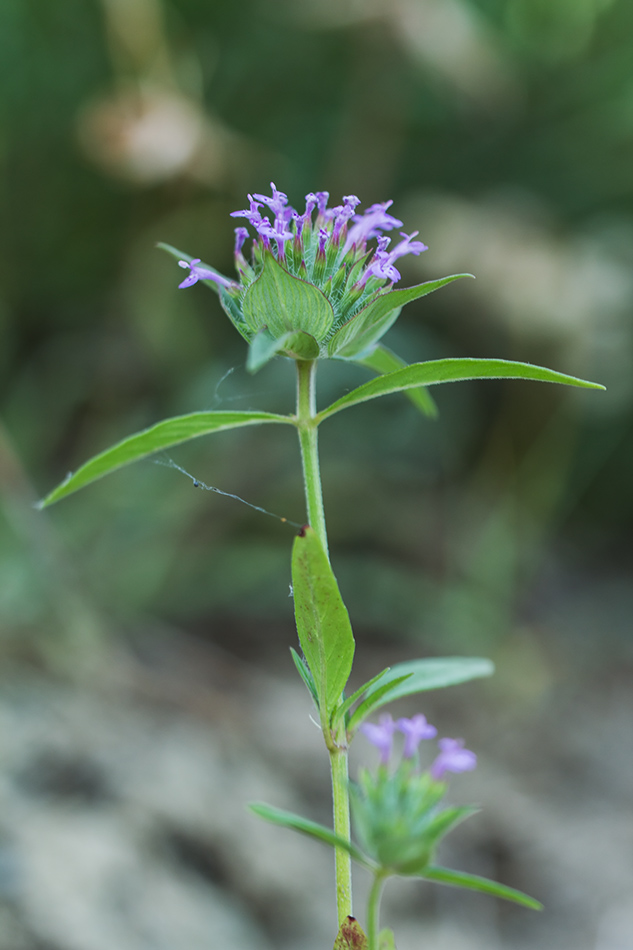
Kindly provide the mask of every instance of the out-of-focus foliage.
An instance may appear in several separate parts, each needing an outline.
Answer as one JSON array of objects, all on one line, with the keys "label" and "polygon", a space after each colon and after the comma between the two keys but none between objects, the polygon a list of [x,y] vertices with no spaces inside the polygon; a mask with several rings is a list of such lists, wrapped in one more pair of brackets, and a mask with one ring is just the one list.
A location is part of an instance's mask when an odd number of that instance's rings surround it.
[{"label": "out-of-focus foliage", "polygon": [[[613,591],[600,642],[625,630],[627,544],[632,528],[633,288],[633,7],[628,0],[219,0],[5,0],[0,6],[0,215],[1,414],[6,430],[0,448],[3,529],[0,536],[0,607],[5,640],[43,635],[44,642],[70,645],[82,630],[103,631],[105,616],[128,620],[149,613],[219,635],[219,618],[269,618],[289,640],[289,529],[228,499],[198,491],[174,470],[145,462],[88,490],[47,515],[34,514],[30,503],[94,451],[166,415],[211,408],[289,411],[293,398],[292,366],[278,360],[253,380],[244,373],[245,349],[207,289],[176,290],[181,273],[153,244],[166,240],[230,273],[233,224],[227,214],[273,178],[296,204],[309,189],[358,194],[365,205],[391,197],[408,231],[418,229],[431,250],[408,266],[403,285],[463,270],[479,278],[411,305],[386,341],[409,360],[469,355],[532,361],[607,384],[609,393],[569,393],[527,383],[472,383],[438,393],[440,423],[424,420],[399,396],[332,420],[322,437],[325,492],[338,576],[356,626],[383,635],[424,636],[428,645],[489,649],[519,623],[545,631],[568,577],[607,576]],[[303,521],[297,448],[291,430],[226,433],[174,453],[175,460],[198,478],[296,521]],[[322,404],[369,377],[362,369],[333,365],[321,371]],[[589,607],[559,627],[594,634]]]}]

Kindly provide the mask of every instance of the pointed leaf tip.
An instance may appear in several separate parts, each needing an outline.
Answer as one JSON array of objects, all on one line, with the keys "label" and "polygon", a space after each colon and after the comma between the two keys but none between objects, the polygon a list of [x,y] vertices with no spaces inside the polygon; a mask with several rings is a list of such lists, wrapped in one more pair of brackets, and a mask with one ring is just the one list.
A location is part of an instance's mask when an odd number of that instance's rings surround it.
[{"label": "pointed leaf tip", "polygon": [[246,411],[227,411],[220,410],[193,413],[167,419],[126,438],[90,459],[74,472],[69,474],[59,485],[37,504],[40,509],[56,502],[85,486],[133,462],[147,457],[157,452],[207,434],[249,425],[272,423],[294,424],[291,417],[266,412]]},{"label": "pointed leaf tip", "polygon": [[438,866],[428,866],[420,876],[427,880],[456,887],[473,890],[513,902],[534,910],[542,910],[544,906],[541,902],[518,890],[477,875],[470,874]]},{"label": "pointed leaf tip", "polygon": [[343,396],[320,413],[317,418],[319,422],[343,409],[383,395],[409,390],[421,386],[480,379],[521,379],[561,384],[590,389],[605,390],[603,385],[575,377],[543,367],[522,362],[494,359],[466,358],[449,358],[413,364],[383,375],[366,383]]}]

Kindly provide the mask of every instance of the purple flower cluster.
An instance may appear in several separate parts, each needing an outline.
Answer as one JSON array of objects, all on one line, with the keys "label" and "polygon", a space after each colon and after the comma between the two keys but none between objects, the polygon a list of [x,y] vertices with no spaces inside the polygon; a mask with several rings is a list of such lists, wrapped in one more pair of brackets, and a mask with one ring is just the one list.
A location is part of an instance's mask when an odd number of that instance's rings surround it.
[{"label": "purple flower cluster", "polygon": [[[403,239],[391,252],[386,251],[391,239],[383,236],[382,232],[403,226],[402,222],[388,213],[391,201],[372,205],[362,214],[355,213],[361,199],[354,195],[343,196],[343,204],[328,208],[329,192],[308,193],[303,215],[288,205],[288,197],[271,182],[272,197],[260,194],[249,195],[249,208],[232,212],[231,217],[245,217],[257,233],[259,248],[254,247],[254,258],[263,250],[271,251],[279,262],[286,264],[292,273],[299,258],[301,268],[310,280],[317,257],[325,257],[328,265],[322,279],[323,284],[344,265],[347,269],[366,258],[363,273],[355,275],[354,288],[363,290],[370,277],[382,282],[395,283],[402,276],[394,266],[395,260],[409,253],[417,255],[428,248],[422,242],[413,240],[418,232],[408,235],[401,233]],[[243,228],[238,229],[240,244],[236,256],[237,272],[244,273],[243,259],[237,259],[241,254]],[[378,237],[378,249],[367,251],[367,241]],[[274,216],[273,221],[260,210],[264,204]],[[287,243],[292,241],[292,256],[287,249]],[[315,207],[317,211],[316,221],[312,222]]]},{"label": "purple flower cluster", "polygon": [[[180,261],[180,266],[190,269],[190,275],[178,286],[187,288],[201,279],[213,280],[230,291],[241,292],[258,276],[266,253],[270,253],[290,274],[303,278],[321,289],[341,316],[349,316],[348,311],[364,305],[375,293],[399,280],[401,276],[394,263],[407,254],[417,255],[428,248],[420,241],[414,240],[418,232],[408,235],[401,231],[402,240],[388,251],[391,240],[383,232],[402,227],[402,222],[387,212],[393,202],[373,204],[362,213],[356,212],[361,199],[354,195],[344,196],[340,205],[328,208],[329,192],[317,192],[306,195],[305,211],[301,214],[288,204],[288,197],[271,182],[271,196],[256,193],[248,196],[249,208],[232,212],[231,216],[244,218],[256,233],[248,262],[242,251],[250,232],[244,227],[235,228],[235,264],[242,283],[237,284],[200,265],[200,260]],[[369,249],[366,242],[377,237],[377,246]]]},{"label": "purple flower cluster", "polygon": [[[394,722],[390,714],[383,714],[378,724],[365,723],[359,729],[380,752],[380,764],[386,766],[389,762],[392,752],[394,735],[397,730],[405,736],[403,755],[405,760],[414,758],[421,740],[433,738],[437,735],[437,729],[427,722],[425,715],[419,714],[411,718],[401,718]],[[446,772],[459,773],[472,770],[476,767],[477,759],[476,754],[464,747],[464,740],[460,739],[443,738],[438,741],[439,753],[430,767],[431,778],[441,782]]]},{"label": "purple flower cluster", "polygon": [[[271,183],[271,194],[248,194],[248,207],[231,213],[232,217],[245,219],[245,224],[235,228],[234,260],[238,278],[232,281],[199,260],[179,260],[179,265],[190,271],[179,287],[187,288],[199,281],[215,284],[223,309],[249,344],[262,329],[278,340],[290,331],[301,330],[316,341],[320,358],[351,358],[375,346],[397,317],[400,307],[395,298],[391,309],[382,303],[372,310],[377,298],[387,296],[401,276],[396,262],[408,255],[418,255],[428,248],[412,233],[399,232],[401,237],[393,242],[387,233],[402,228],[402,222],[390,213],[391,201],[371,205],[363,212],[359,211],[360,199],[354,195],[343,196],[341,203],[330,208],[328,191],[306,194],[304,211],[297,211],[288,202],[288,196]],[[286,353],[282,346],[279,353],[297,358],[293,352]],[[280,267],[292,280],[279,273]],[[353,322],[363,312],[363,318]]]}]

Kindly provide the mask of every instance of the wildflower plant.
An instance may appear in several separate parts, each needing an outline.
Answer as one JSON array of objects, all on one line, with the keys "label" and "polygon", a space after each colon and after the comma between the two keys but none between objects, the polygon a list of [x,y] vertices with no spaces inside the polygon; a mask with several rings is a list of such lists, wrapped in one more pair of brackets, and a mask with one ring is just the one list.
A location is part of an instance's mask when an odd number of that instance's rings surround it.
[{"label": "wildflower plant", "polygon": [[[292,414],[221,410],[190,413],[165,420],[127,438],[90,459],[39,503],[43,508],[129,463],[194,438],[244,425],[283,424],[298,430],[308,522],[294,540],[291,568],[295,616],[300,651],[291,648],[294,663],[314,702],[330,760],[333,798],[333,829],[266,804],[252,804],[251,811],[267,820],[318,839],[334,848],[338,926],[335,950],[394,950],[393,933],[378,930],[378,907],[384,880],[397,874],[477,890],[538,909],[540,903],[504,885],[436,865],[435,854],[442,837],[477,809],[444,805],[448,776],[475,768],[477,758],[459,739],[439,738],[437,755],[426,769],[420,766],[419,745],[434,740],[438,731],[421,715],[395,721],[384,712],[376,724],[367,717],[399,698],[488,676],[494,671],[490,661],[480,658],[450,657],[411,660],[383,670],[351,694],[347,693],[355,649],[351,623],[330,563],[318,455],[318,427],[332,416],[361,402],[402,391],[428,417],[438,413],[428,388],[442,383],[489,378],[527,379],[601,390],[600,385],[532,364],[496,359],[450,358],[407,364],[381,342],[404,305],[469,274],[453,275],[406,288],[395,288],[401,277],[396,265],[400,258],[428,250],[415,233],[400,231],[404,224],[390,213],[391,202],[374,204],[361,213],[359,199],[351,194],[331,208],[327,192],[309,193],[300,212],[289,205],[287,196],[271,184],[271,195],[249,194],[249,207],[232,213],[249,224],[237,226],[234,252],[236,277],[232,278],[167,244],[160,245],[188,272],[179,286],[184,289],[201,282],[217,293],[224,312],[248,345],[247,368],[254,373],[276,356],[295,360],[297,375],[296,409]],[[318,411],[316,400],[316,370],[320,359],[354,362],[369,368],[376,376]],[[362,770],[355,784],[348,780],[348,750],[359,729],[380,753],[376,770]],[[364,930],[352,914],[352,860],[374,875]],[[394,758],[394,739],[401,736],[402,754]],[[350,834],[353,815],[356,841]]]}]

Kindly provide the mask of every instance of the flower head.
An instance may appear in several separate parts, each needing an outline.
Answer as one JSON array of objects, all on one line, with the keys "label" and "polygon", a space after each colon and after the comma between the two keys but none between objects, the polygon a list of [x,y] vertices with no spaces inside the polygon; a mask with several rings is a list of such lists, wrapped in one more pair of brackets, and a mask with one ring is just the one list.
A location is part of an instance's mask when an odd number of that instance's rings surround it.
[{"label": "flower head", "polygon": [[463,739],[442,738],[437,742],[440,752],[433,763],[430,770],[431,777],[437,781],[441,781],[446,772],[460,773],[473,770],[478,762],[476,754],[465,748]]},{"label": "flower head", "polygon": [[391,753],[393,742],[393,736],[397,726],[390,714],[383,714],[380,718],[379,724],[365,723],[359,729],[380,752],[380,764],[385,765],[388,763]]},{"label": "flower head", "polygon": [[[379,296],[385,296],[401,276],[394,262],[408,254],[418,254],[427,247],[414,239],[418,232],[406,236],[388,251],[390,239],[383,233],[401,227],[403,223],[388,212],[392,202],[376,203],[359,214],[360,198],[353,194],[344,196],[341,203],[329,208],[329,192],[307,193],[304,212],[296,210],[288,203],[288,196],[271,181],[271,194],[258,193],[248,194],[248,208],[232,212],[231,216],[245,219],[248,227],[237,227],[234,254],[239,281],[232,281],[201,265],[199,260],[179,263],[191,271],[179,287],[189,287],[202,279],[216,282],[223,308],[241,334],[250,344],[261,331],[269,338],[287,341],[289,332],[302,331],[305,352],[316,353],[321,357],[351,358],[374,347],[393,321],[402,304],[396,298],[387,309],[383,300],[371,311]],[[286,352],[281,341],[278,348],[267,346],[268,359],[278,352],[298,358],[295,351]],[[250,228],[254,238],[251,255],[243,253]],[[377,238],[377,247],[367,244]]]},{"label": "flower head", "polygon": [[427,722],[426,717],[422,714],[418,714],[411,718],[401,718],[397,720],[396,727],[405,737],[403,756],[405,759],[413,757],[417,750],[418,745],[421,740],[433,738],[437,735],[437,729],[432,725]]}]

